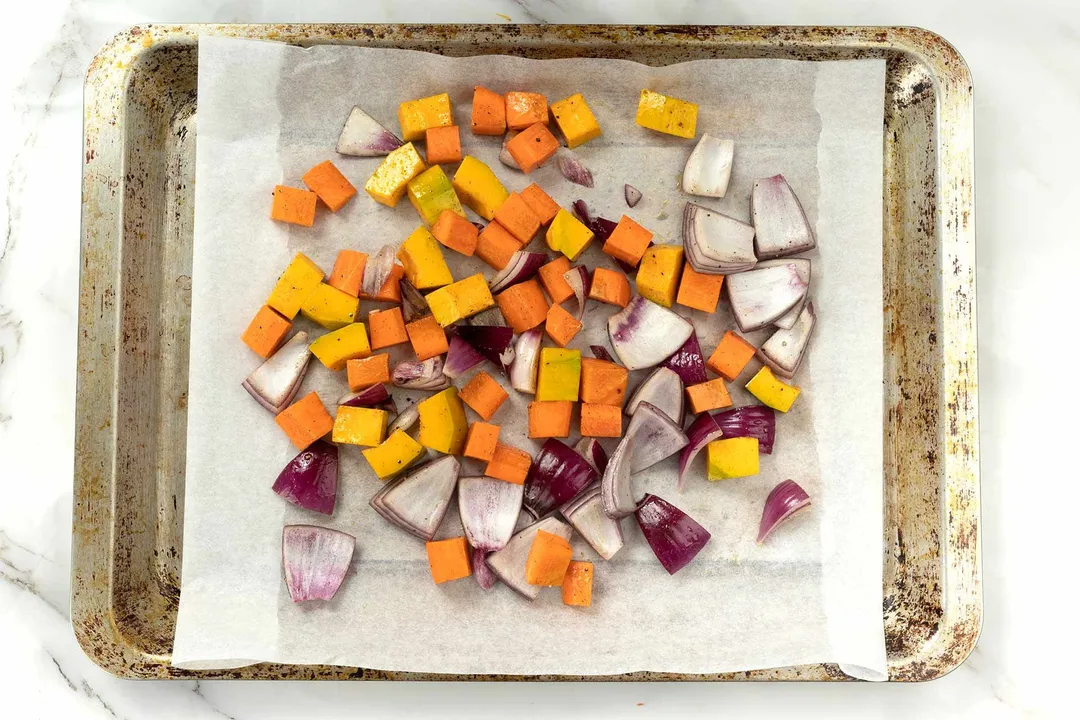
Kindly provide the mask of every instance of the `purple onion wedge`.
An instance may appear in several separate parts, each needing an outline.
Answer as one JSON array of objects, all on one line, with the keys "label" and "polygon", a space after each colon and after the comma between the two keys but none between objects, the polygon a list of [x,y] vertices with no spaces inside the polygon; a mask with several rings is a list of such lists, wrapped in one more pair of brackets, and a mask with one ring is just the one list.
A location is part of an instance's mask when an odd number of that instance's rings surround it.
[{"label": "purple onion wedge", "polygon": [[273,491],[289,502],[309,510],[332,516],[335,507],[338,473],[338,447],[323,440],[318,440],[294,457],[279,474],[273,486]]},{"label": "purple onion wedge", "polygon": [[750,270],[726,276],[724,284],[734,316],[741,331],[747,332],[759,329],[775,321],[786,313],[803,298],[808,288],[807,283],[803,280],[795,263]]},{"label": "purple onion wedge", "polygon": [[548,517],[523,529],[513,536],[504,548],[487,556],[487,565],[497,577],[509,587],[528,599],[535,600],[541,590],[541,586],[529,584],[526,579],[526,561],[537,532],[541,530],[558,536],[569,541],[572,534],[572,528],[554,517]]},{"label": "purple onion wedge", "polygon": [[386,519],[412,535],[428,541],[434,537],[447,510],[457,482],[460,466],[454,456],[443,456],[418,467],[402,477],[387,484],[372,498],[369,504]]},{"label": "purple onion wedge", "polygon": [[542,328],[534,328],[521,334],[515,344],[515,358],[511,366],[509,374],[512,388],[522,393],[535,394],[537,381],[541,343],[543,336]]},{"label": "purple onion wedge", "polygon": [[572,203],[572,210],[579,220],[593,231],[596,241],[601,243],[607,240],[617,226],[617,222],[598,216],[592,216],[589,211],[587,204],[583,200],[579,199]]},{"label": "purple onion wedge", "polygon": [[588,270],[585,266],[580,265],[573,267],[563,274],[563,278],[570,286],[573,292],[577,304],[575,311],[571,313],[579,320],[583,318],[591,287],[591,276]]},{"label": "purple onion wedge", "polygon": [[414,404],[409,406],[396,417],[389,425],[385,434],[388,437],[396,431],[401,430],[406,433],[413,428],[419,421],[418,405]]},{"label": "purple onion wedge", "polygon": [[592,173],[584,164],[576,153],[564,147],[559,147],[556,156],[556,162],[559,169],[564,178],[575,184],[590,188],[594,187],[594,181]]},{"label": "purple onion wedge", "polygon": [[262,407],[275,414],[281,413],[291,403],[298,391],[306,374],[311,356],[306,332],[300,330],[246,378],[242,386]]},{"label": "purple onion wedge", "polygon": [[392,381],[395,386],[407,389],[420,390],[441,390],[450,386],[449,380],[443,372],[443,361],[441,356],[436,356],[422,362],[416,361],[403,361],[394,366],[391,375]]},{"label": "purple onion wedge", "polygon": [[761,359],[779,376],[789,380],[794,377],[805,355],[816,320],[813,303],[809,301],[804,307],[792,329],[779,329],[759,348],[758,353]]},{"label": "purple onion wedge", "polygon": [[681,426],[684,414],[684,386],[679,374],[665,367],[657,367],[646,379],[641,382],[630,397],[624,409],[625,414],[633,416],[642,402],[650,403],[663,413],[674,423]]},{"label": "purple onion wedge", "polygon": [[683,172],[682,185],[684,192],[699,196],[721,198],[725,196],[729,183],[733,160],[734,142],[729,138],[716,138],[704,132],[687,161]]},{"label": "purple onion wedge", "polygon": [[593,355],[597,359],[604,360],[610,362],[614,362],[614,360],[608,351],[602,345],[590,345],[590,349]]},{"label": "purple onion wedge", "polygon": [[563,506],[560,511],[567,520],[603,559],[610,560],[624,544],[620,521],[605,514],[601,497],[601,489],[599,485],[594,485],[584,491],[570,503]]},{"label": "purple onion wedge", "polygon": [[402,304],[403,317],[406,322],[411,322],[428,314],[428,304],[424,297],[404,276],[399,282]]},{"label": "purple onion wedge", "polygon": [[484,590],[488,590],[498,583],[498,578],[491,570],[487,563],[487,558],[490,553],[484,550],[473,548],[471,550],[471,564],[474,578],[479,586]]},{"label": "purple onion wedge", "polygon": [[499,550],[505,546],[513,534],[522,505],[524,486],[488,477],[461,477],[458,481],[458,506],[462,525],[470,547],[487,552]]},{"label": "purple onion wedge", "polygon": [[579,493],[598,478],[598,473],[582,455],[556,438],[549,438],[544,443],[531,466],[524,487],[523,507],[535,518],[541,517],[574,498]]},{"label": "purple onion wedge", "polygon": [[608,320],[609,337],[615,355],[630,371],[658,365],[680,348],[694,331],[693,326],[679,315],[637,294],[623,310],[610,316]]},{"label": "purple onion wedge", "polygon": [[750,210],[756,233],[755,246],[759,259],[769,259],[803,252],[816,248],[816,239],[799,200],[783,175],[779,175],[755,181],[751,196]]},{"label": "purple onion wedge", "polygon": [[604,472],[608,463],[608,456],[602,445],[594,438],[583,437],[578,442],[574,448],[601,476]]},{"label": "purple onion wedge", "polygon": [[720,412],[713,414],[713,418],[721,430],[724,438],[747,437],[754,437],[758,439],[759,445],[759,452],[763,454],[771,454],[774,447],[776,423],[774,409],[761,405],[750,405]]},{"label": "purple onion wedge", "polygon": [[[761,261],[754,268],[759,269],[789,264],[794,264],[797,272],[808,288],[811,280],[812,263],[810,259],[802,258],[784,258],[780,259]],[[775,326],[785,329],[791,329],[795,324],[807,300],[808,293],[804,293],[803,298],[786,313],[772,322]]]},{"label": "purple onion wedge", "polygon": [[678,482],[677,487],[680,492],[684,489],[686,477],[693,461],[697,455],[708,443],[721,437],[723,433],[713,416],[706,412],[700,414],[686,431],[689,442],[680,452],[679,461]]},{"label": "purple onion wedge", "polygon": [[606,467],[601,480],[601,500],[604,513],[610,517],[617,519],[635,512],[638,502],[635,496],[632,480],[631,463],[633,449],[629,437],[624,437],[616,447]]},{"label": "purple onion wedge", "polygon": [[384,156],[403,145],[401,140],[359,107],[353,107],[338,138],[336,150],[339,154],[364,157]]},{"label": "purple onion wedge", "polygon": [[633,208],[639,203],[642,198],[642,194],[641,191],[629,184],[624,184],[624,198],[628,207]]},{"label": "purple onion wedge", "polygon": [[690,336],[682,346],[662,363],[662,367],[668,368],[678,374],[684,385],[689,386],[705,382],[708,380],[705,363],[696,334],[692,332]]},{"label": "purple onion wedge", "polygon": [[657,558],[669,574],[674,574],[691,562],[709,540],[711,536],[709,532],[680,509],[655,495],[647,494],[635,513],[641,531]]},{"label": "purple onion wedge", "polygon": [[461,376],[484,362],[485,357],[455,332],[452,334],[448,333],[449,337],[449,347],[443,367],[443,374],[453,379]]},{"label": "purple onion wedge", "polygon": [[757,544],[762,544],[767,537],[780,525],[784,523],[800,510],[811,506],[810,498],[803,488],[793,481],[789,479],[778,484],[770,493],[765,502],[757,539]]},{"label": "purple onion wedge", "polygon": [[696,271],[705,274],[718,274],[725,275],[749,270],[757,263],[753,243],[754,227],[718,212],[693,203],[687,203],[684,211],[683,222],[684,247],[687,260]]},{"label": "purple onion wedge", "polygon": [[353,407],[376,407],[382,405],[391,399],[391,397],[384,384],[380,383],[368,387],[360,391],[346,394],[339,399],[338,404]]},{"label": "purple onion wedge", "polygon": [[672,456],[688,444],[689,440],[678,424],[674,422],[660,409],[648,402],[639,403],[628,425],[623,442],[629,442],[632,448],[630,455],[630,473],[636,473],[646,469],[668,457]]},{"label": "purple onion wedge", "polygon": [[457,327],[458,335],[506,374],[515,357],[515,349],[513,343],[513,331],[510,327],[494,326],[481,326],[470,325]]},{"label": "purple onion wedge", "polygon": [[390,245],[384,245],[374,256],[370,257],[365,266],[362,279],[361,292],[368,297],[376,295],[381,289],[392,272],[395,260],[395,248]]},{"label": "purple onion wedge", "polygon": [[316,599],[328,601],[332,599],[340,587],[350,567],[355,548],[355,537],[333,529],[309,525],[286,525],[282,534],[282,560],[286,584],[292,601],[298,603]]},{"label": "purple onion wedge", "polygon": [[526,281],[535,276],[538,271],[549,259],[546,254],[522,250],[518,250],[512,255],[507,265],[492,278],[489,284],[491,293],[496,294],[512,286]]}]

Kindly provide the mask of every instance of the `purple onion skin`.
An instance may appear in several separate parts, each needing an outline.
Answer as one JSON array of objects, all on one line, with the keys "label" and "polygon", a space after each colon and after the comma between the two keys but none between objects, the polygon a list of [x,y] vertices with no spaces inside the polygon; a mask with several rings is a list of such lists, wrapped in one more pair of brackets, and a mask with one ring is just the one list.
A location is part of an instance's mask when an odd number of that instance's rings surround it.
[{"label": "purple onion skin", "polygon": [[478,585],[484,590],[489,590],[499,582],[498,578],[491,570],[486,563],[486,559],[489,553],[481,549],[471,548],[471,562],[473,573]]},{"label": "purple onion skin", "polygon": [[278,476],[273,486],[273,491],[289,502],[309,510],[329,515],[334,513],[338,475],[338,450],[337,446],[322,440],[318,440],[291,460]]},{"label": "purple onion skin", "polygon": [[778,484],[770,493],[765,502],[759,528],[757,543],[761,545],[769,535],[798,511],[811,506],[811,500],[803,488],[793,481],[789,479]]},{"label": "purple onion skin", "polygon": [[598,474],[577,451],[554,438],[549,438],[545,442],[530,469],[525,485],[523,505],[534,517],[540,518],[573,498],[589,485],[598,479]]},{"label": "purple onion skin", "polygon": [[756,437],[759,442],[759,452],[763,454],[772,454],[775,438],[775,411],[768,407],[757,405],[751,405],[715,413],[713,417],[722,431],[725,438],[746,437]]},{"label": "purple onion skin", "polygon": [[657,558],[669,574],[674,574],[691,562],[710,539],[710,533],[681,510],[655,495],[647,494],[636,512],[636,519],[642,532]]},{"label": "purple onion skin", "polygon": [[[593,231],[596,240],[602,242],[608,239],[617,226],[617,223],[608,219],[598,216],[594,217],[590,213],[587,205],[584,201],[579,199],[572,203],[572,210],[579,220]],[[625,267],[630,267],[623,263],[619,263]],[[629,271],[633,271],[632,267]]]},{"label": "purple onion skin", "polygon": [[482,363],[485,357],[455,333],[449,334],[449,347],[444,364],[443,373],[449,377],[456,378]]},{"label": "purple onion skin", "polygon": [[496,326],[459,326],[456,331],[460,337],[474,348],[482,355],[498,367],[502,368],[503,364],[500,356],[511,346],[513,339],[513,328]]},{"label": "purple onion skin", "polygon": [[597,345],[591,345],[590,349],[595,358],[611,362],[614,362],[613,358],[603,346]]},{"label": "purple onion skin", "polygon": [[380,383],[369,387],[357,393],[352,397],[344,402],[338,404],[352,407],[375,407],[385,402],[390,399],[390,394],[386,389],[385,385]]},{"label": "purple onion skin", "polygon": [[661,365],[673,371],[680,376],[685,386],[707,382],[706,368],[700,345],[694,331],[687,340],[677,351],[664,361]]}]

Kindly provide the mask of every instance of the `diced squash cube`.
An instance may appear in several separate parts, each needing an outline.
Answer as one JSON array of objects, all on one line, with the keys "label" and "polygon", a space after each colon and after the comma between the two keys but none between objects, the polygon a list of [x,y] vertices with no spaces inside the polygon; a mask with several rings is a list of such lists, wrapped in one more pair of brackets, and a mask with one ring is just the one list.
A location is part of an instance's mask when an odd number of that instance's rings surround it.
[{"label": "diced squash cube", "polygon": [[461,400],[486,421],[490,420],[502,404],[509,398],[508,394],[497,381],[484,371],[479,371],[460,391]]},{"label": "diced squash cube", "polygon": [[376,447],[363,450],[362,452],[372,469],[380,479],[390,478],[408,467],[425,453],[423,447],[410,436],[402,430],[398,429],[392,433],[386,440]]},{"label": "diced squash cube", "polygon": [[332,162],[328,160],[315,166],[302,176],[302,180],[309,189],[316,194],[331,211],[336,212],[350,199],[357,194],[357,190]]},{"label": "diced squash cube", "polygon": [[447,92],[415,100],[402,102],[399,106],[398,117],[402,133],[402,138],[406,143],[423,139],[427,129],[440,127],[451,126],[453,122],[451,101]]},{"label": "diced squash cube", "polygon": [[706,363],[709,368],[730,381],[734,381],[754,356],[756,352],[754,346],[733,331],[727,331]]},{"label": "diced squash cube", "polygon": [[536,123],[541,123],[545,125],[549,122],[547,98],[540,93],[517,91],[512,91],[505,94],[506,116],[506,123],[508,128],[512,130],[522,130]]},{"label": "diced squash cube", "polygon": [[580,349],[541,348],[536,397],[538,401],[562,400],[576,402],[579,398],[579,391],[582,361]]},{"label": "diced squash cube", "polygon": [[316,338],[309,346],[310,351],[328,368],[334,371],[345,369],[347,361],[356,358],[366,358],[372,353],[366,329],[363,323],[355,322]]},{"label": "diced squash cube", "polygon": [[351,392],[356,392],[380,383],[389,383],[391,379],[390,372],[389,355],[385,353],[379,353],[365,358],[350,359],[346,363],[347,378],[349,386]]},{"label": "diced squash cube", "polygon": [[382,161],[365,185],[365,190],[376,202],[394,208],[406,192],[409,181],[426,170],[426,166],[412,142],[406,144],[390,152]]},{"label": "diced squash cube", "polygon": [[461,202],[488,221],[493,219],[496,211],[509,194],[492,170],[484,163],[472,156],[465,156],[455,173],[452,184]]},{"label": "diced squash cube", "polygon": [[520,192],[521,196],[540,220],[543,225],[549,224],[554,218],[560,209],[560,206],[542,189],[535,183],[533,183]]},{"label": "diced squash cube", "polygon": [[629,372],[627,368],[610,361],[592,358],[583,358],[581,362],[581,402],[586,403],[604,405],[611,405],[620,407],[623,403],[628,381]]},{"label": "diced squash cube", "polygon": [[548,303],[538,282],[534,278],[510,287],[504,290],[496,296],[496,300],[506,321],[516,334],[522,333],[545,322],[548,311]]},{"label": "diced squash cube", "polygon": [[333,443],[363,446],[376,446],[384,441],[389,416],[385,410],[374,408],[342,406],[338,407],[332,433]]},{"label": "diced squash cube", "polygon": [[317,201],[317,195],[313,192],[287,186],[277,185],[274,190],[271,213],[271,219],[279,221],[309,227],[313,226]]},{"label": "diced squash cube", "polygon": [[380,289],[374,296],[369,296],[361,292],[360,297],[361,299],[401,304],[401,297],[400,282],[404,275],[404,268],[399,264],[395,263],[392,267],[390,273]]},{"label": "diced squash cube", "polygon": [[535,401],[528,404],[528,417],[529,437],[535,439],[554,437],[559,438],[568,437],[570,432],[573,403],[569,401]]},{"label": "diced squash cube", "polygon": [[585,561],[571,561],[564,576],[562,587],[562,601],[566,606],[591,607],[591,600],[594,568],[593,563]]},{"label": "diced squash cube", "polygon": [[446,353],[449,348],[445,332],[432,315],[427,315],[406,325],[406,329],[408,336],[418,360],[423,361]]},{"label": "diced squash cube", "polygon": [[528,453],[515,447],[501,443],[497,443],[493,456],[485,468],[484,475],[493,478],[516,484],[524,484],[531,466],[532,458]]},{"label": "diced squash cube", "polygon": [[548,247],[554,251],[563,253],[571,262],[575,261],[589,245],[593,239],[594,233],[569,212],[560,208],[547,230],[545,238]]},{"label": "diced squash cube", "polygon": [[434,128],[429,128],[425,134],[426,162],[430,165],[459,163],[462,159],[462,155],[459,130],[458,126],[453,125]]},{"label": "diced squash cube", "polygon": [[426,542],[426,548],[432,580],[437,584],[468,577],[472,574],[469,549],[465,537],[457,537],[444,540]]},{"label": "diced squash cube", "polygon": [[300,309],[303,302],[322,281],[325,275],[321,269],[303,253],[297,253],[277,281],[267,301],[267,305],[289,320],[294,319]]},{"label": "diced squash cube", "polygon": [[622,410],[620,406],[583,403],[581,407],[580,424],[580,434],[584,437],[618,438],[622,436]]},{"label": "diced squash cube", "polygon": [[490,462],[494,455],[501,429],[500,426],[484,422],[477,422],[470,425],[466,440],[464,449],[462,454],[466,457]]},{"label": "diced squash cube", "polygon": [[486,280],[483,275],[478,273],[427,294],[426,300],[433,315],[440,325],[445,327],[494,306],[495,301],[491,294]]},{"label": "diced squash cube", "polygon": [[476,226],[461,215],[451,210],[444,210],[432,228],[432,234],[443,246],[452,249],[465,256],[473,256],[476,250],[479,232]]},{"label": "diced squash cube", "polygon": [[620,307],[626,307],[630,300],[630,290],[628,278],[622,272],[602,267],[598,267],[594,270],[589,294],[589,298]]},{"label": "diced squash cube", "polygon": [[555,155],[560,145],[557,139],[544,124],[538,122],[526,128],[506,143],[506,149],[523,172],[527,174],[540,167]]},{"label": "diced squash cube", "polygon": [[441,287],[453,283],[453,278],[440,249],[440,245],[432,234],[422,226],[416,229],[403,243],[397,254],[404,268],[406,277],[413,286],[421,290]]},{"label": "diced squash cube", "polygon": [[549,586],[562,586],[567,569],[572,559],[572,549],[569,541],[557,535],[538,529],[527,558],[526,567],[526,580],[530,585]]},{"label": "diced squash cube", "polygon": [[776,378],[768,366],[763,366],[759,371],[746,385],[746,389],[765,405],[782,412],[788,412],[800,393],[800,387],[787,384]]},{"label": "diced squash cube", "polygon": [[639,224],[628,216],[623,215],[615,229],[604,243],[603,252],[632,266],[636,267],[652,241],[653,233]]},{"label": "diced squash cube", "polygon": [[241,336],[241,340],[253,351],[261,357],[268,358],[272,356],[292,327],[292,322],[279,314],[269,306],[262,306]]},{"label": "diced squash cube", "polygon": [[723,379],[717,378],[706,382],[688,386],[685,391],[692,412],[696,414],[710,410],[729,407],[733,404]]},{"label": "diced squash cube", "polygon": [[754,437],[737,437],[735,438],[724,438],[710,442],[707,446],[707,477],[711,480],[719,480],[746,477],[758,474],[759,470],[759,448],[758,439]]},{"label": "diced squash cube", "polygon": [[479,234],[476,249],[476,256],[495,269],[502,270],[508,265],[514,253],[521,249],[521,245],[512,234],[496,221],[492,221]]},{"label": "diced squash cube", "polygon": [[674,303],[683,262],[684,249],[680,246],[668,245],[654,245],[645,252],[636,276],[637,289],[639,294],[661,306],[670,308]]},{"label": "diced squash cube", "polygon": [[697,272],[689,263],[685,262],[676,300],[678,304],[705,312],[710,313],[714,312],[718,303],[724,277],[723,275],[710,275]]},{"label": "diced squash cube", "polygon": [[331,286],[354,297],[359,297],[364,272],[368,256],[364,253],[354,250],[344,249],[339,252],[327,283]]},{"label": "diced squash cube", "polygon": [[418,441],[425,447],[447,454],[455,455],[460,454],[464,444],[468,428],[464,409],[456,388],[450,387],[418,403],[419,425]]},{"label": "diced squash cube", "polygon": [[693,138],[696,133],[696,124],[698,108],[696,104],[673,98],[647,90],[642,90],[640,96],[636,117],[637,124],[648,129],[685,138]]},{"label": "diced squash cube", "polygon": [[464,210],[448,177],[440,166],[435,164],[408,182],[407,187],[410,202],[417,211],[424,223],[429,226],[434,224],[445,209],[464,216]]},{"label": "diced squash cube", "polygon": [[555,344],[562,348],[566,347],[583,327],[583,323],[557,304],[552,304],[547,313],[545,325],[545,331]]},{"label": "diced squash cube", "polygon": [[300,309],[302,315],[317,324],[329,330],[337,330],[354,322],[357,314],[359,303],[358,299],[325,283],[320,283],[305,298]]},{"label": "diced squash cube", "polygon": [[506,130],[506,110],[504,96],[481,86],[475,86],[471,114],[471,124],[472,132],[476,135],[499,136],[504,134]]},{"label": "diced squash cube", "polygon": [[275,417],[277,423],[299,450],[303,450],[332,430],[334,421],[324,406],[317,394],[313,391],[289,406]]},{"label": "diced squash cube", "polygon": [[574,297],[574,292],[563,275],[571,269],[569,260],[564,256],[560,255],[554,260],[542,266],[538,272],[545,291],[553,303],[560,304]]},{"label": "diced squash cube", "polygon": [[541,223],[540,219],[525,200],[515,192],[510,194],[498,209],[495,214],[494,220],[504,227],[523,245],[527,245],[539,230]]},{"label": "diced squash cube", "polygon": [[377,350],[408,342],[408,336],[400,307],[393,307],[385,310],[369,312],[368,320],[371,334],[371,342],[372,348]]},{"label": "diced squash cube", "polygon": [[574,148],[601,135],[602,131],[595,117],[581,93],[576,94],[551,104],[551,113],[554,117],[556,123],[566,139],[568,147]]}]

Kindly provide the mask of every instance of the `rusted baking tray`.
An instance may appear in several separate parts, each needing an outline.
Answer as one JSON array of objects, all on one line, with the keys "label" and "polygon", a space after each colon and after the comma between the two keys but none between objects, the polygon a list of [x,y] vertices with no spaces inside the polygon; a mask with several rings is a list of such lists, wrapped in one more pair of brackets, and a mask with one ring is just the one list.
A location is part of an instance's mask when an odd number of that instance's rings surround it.
[{"label": "rusted baking tray", "polygon": [[439,676],[320,666],[261,665],[231,671],[191,672],[169,666],[178,599],[182,541],[197,97],[197,42],[200,34],[270,39],[299,44],[335,43],[421,50],[450,55],[511,54],[534,58],[581,56],[624,58],[657,65],[702,58],[784,58],[814,60],[886,58],[887,74],[882,150],[884,154],[884,445],[883,610],[891,680],[910,681],[939,677],[961,663],[976,643],[981,623],[973,179],[972,79],[960,55],[939,36],[914,28],[873,28],[578,26],[192,25],[134,27],[111,40],[93,60],[86,79],[82,242],[71,612],[75,634],[90,658],[115,675],[142,678],[371,679],[844,680],[835,666],[819,665],[716,675],[679,675],[643,672],[607,677]]}]

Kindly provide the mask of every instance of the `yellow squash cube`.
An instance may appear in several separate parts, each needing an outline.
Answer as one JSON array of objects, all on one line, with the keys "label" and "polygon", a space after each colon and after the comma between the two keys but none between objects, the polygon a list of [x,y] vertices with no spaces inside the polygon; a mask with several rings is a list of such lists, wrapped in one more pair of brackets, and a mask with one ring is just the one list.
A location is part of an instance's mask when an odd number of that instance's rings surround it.
[{"label": "yellow squash cube", "polygon": [[637,289],[640,295],[660,305],[670,308],[674,303],[683,264],[684,249],[680,246],[668,245],[655,245],[647,249],[640,263],[636,276]]},{"label": "yellow squash cube", "polygon": [[447,454],[460,454],[463,449],[468,429],[464,408],[456,388],[450,387],[417,404],[419,419],[419,428],[418,441],[425,447]]},{"label": "yellow squash cube", "polygon": [[454,176],[452,184],[461,202],[488,221],[493,219],[496,211],[509,196],[508,192],[491,169],[484,163],[471,156],[465,156]]},{"label": "yellow squash cube", "polygon": [[392,433],[387,439],[377,446],[362,451],[363,455],[378,477],[385,480],[404,470],[424,454],[424,448],[405,432],[399,429]]},{"label": "yellow squash cube", "polygon": [[542,348],[540,358],[536,395],[536,401],[567,401],[576,402],[579,398],[579,391],[581,371],[581,350],[554,348]]},{"label": "yellow squash cube", "polygon": [[557,252],[561,252],[571,261],[575,261],[589,245],[593,239],[594,235],[592,231],[569,212],[561,207],[546,231],[546,241],[549,248]]},{"label": "yellow squash cube", "polygon": [[436,165],[428,169],[410,181],[407,186],[410,201],[424,222],[429,226],[435,223],[444,210],[450,210],[464,217],[465,213],[450,180],[440,166]]},{"label": "yellow squash cube", "polygon": [[790,385],[776,378],[769,366],[763,366],[759,371],[746,385],[746,389],[765,405],[779,411],[787,413],[800,393],[800,388],[794,385]]},{"label": "yellow squash cube", "polygon": [[420,290],[441,287],[453,283],[453,278],[442,254],[438,241],[427,229],[421,226],[416,229],[403,243],[397,254],[398,259],[402,262],[406,277],[413,286]]},{"label": "yellow squash cube", "polygon": [[359,300],[355,297],[324,283],[320,283],[308,295],[303,302],[300,309],[302,315],[317,324],[329,330],[336,330],[344,327],[354,322],[358,310]]},{"label": "yellow squash cube", "polygon": [[432,314],[441,327],[445,327],[494,306],[495,302],[483,274],[476,274],[427,294],[425,298]]},{"label": "yellow squash cube", "polygon": [[707,476],[709,480],[719,480],[746,477],[756,475],[759,471],[759,446],[758,439],[753,437],[738,437],[716,440],[707,444]]},{"label": "yellow squash cube", "polygon": [[601,135],[602,130],[582,94],[578,93],[550,105],[550,110],[559,128],[565,137],[570,148],[574,148]]},{"label": "yellow squash cube", "polygon": [[367,357],[372,355],[367,332],[363,323],[356,322],[324,335],[318,338],[310,344],[309,349],[327,368],[336,371],[345,369],[348,360]]},{"label": "yellow squash cube", "polygon": [[402,133],[402,139],[406,142],[410,142],[424,139],[425,134],[428,129],[453,125],[452,108],[448,93],[442,93],[434,96],[403,102],[399,105],[398,118]]},{"label": "yellow squash cube", "polygon": [[409,181],[424,171],[426,167],[411,141],[389,153],[371,176],[365,185],[365,191],[377,202],[394,208],[406,192]]},{"label": "yellow squash cube", "polygon": [[637,124],[648,129],[685,138],[693,138],[696,133],[696,124],[698,108],[696,104],[673,98],[647,90],[642,89],[636,116]]},{"label": "yellow squash cube", "polygon": [[297,253],[277,281],[266,304],[288,319],[294,319],[308,295],[321,283],[325,275],[317,265],[302,253]]},{"label": "yellow squash cube", "polygon": [[378,445],[384,441],[389,416],[385,410],[375,408],[355,407],[340,405],[337,411],[332,432],[332,442],[340,444],[347,444],[372,447]]}]

